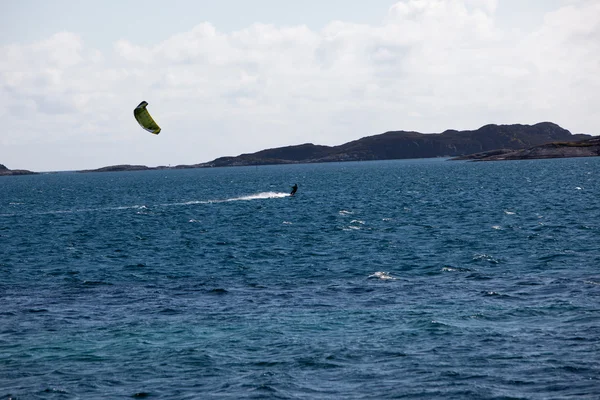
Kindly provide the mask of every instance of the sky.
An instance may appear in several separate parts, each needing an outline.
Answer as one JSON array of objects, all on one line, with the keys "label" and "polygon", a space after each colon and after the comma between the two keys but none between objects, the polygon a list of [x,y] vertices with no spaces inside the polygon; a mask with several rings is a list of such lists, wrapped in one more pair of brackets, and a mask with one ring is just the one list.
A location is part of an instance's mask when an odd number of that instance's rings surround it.
[{"label": "sky", "polygon": [[[308,143],[333,146],[395,129],[437,134],[447,129],[473,130],[487,124],[533,124],[549,120],[574,133],[600,134],[600,1],[594,0],[197,0],[101,0],[0,0],[0,163],[11,169],[26,169],[40,172],[88,169],[120,164],[165,165],[194,164],[270,148]],[[133,117],[133,109],[142,101],[148,101],[148,109],[163,131],[156,136],[141,129]]]}]

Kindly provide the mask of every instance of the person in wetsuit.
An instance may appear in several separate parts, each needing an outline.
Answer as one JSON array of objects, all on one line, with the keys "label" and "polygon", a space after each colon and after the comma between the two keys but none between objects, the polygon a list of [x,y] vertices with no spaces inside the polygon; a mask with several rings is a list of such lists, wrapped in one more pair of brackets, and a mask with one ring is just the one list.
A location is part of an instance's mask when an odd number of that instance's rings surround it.
[{"label": "person in wetsuit", "polygon": [[290,196],[294,196],[298,188],[297,184],[294,184],[292,187],[292,192],[291,190]]}]

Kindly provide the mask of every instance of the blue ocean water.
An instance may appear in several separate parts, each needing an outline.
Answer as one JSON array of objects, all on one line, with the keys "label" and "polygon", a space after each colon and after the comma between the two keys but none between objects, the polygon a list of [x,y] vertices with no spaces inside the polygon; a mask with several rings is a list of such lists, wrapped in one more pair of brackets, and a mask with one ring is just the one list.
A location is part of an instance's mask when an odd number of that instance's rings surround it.
[{"label": "blue ocean water", "polygon": [[[481,163],[452,162],[441,159],[86,174],[64,173],[0,178],[0,399],[116,399],[120,398],[223,399],[420,399],[596,399],[600,392],[600,158]],[[300,186],[296,197],[286,196],[294,182]]]}]

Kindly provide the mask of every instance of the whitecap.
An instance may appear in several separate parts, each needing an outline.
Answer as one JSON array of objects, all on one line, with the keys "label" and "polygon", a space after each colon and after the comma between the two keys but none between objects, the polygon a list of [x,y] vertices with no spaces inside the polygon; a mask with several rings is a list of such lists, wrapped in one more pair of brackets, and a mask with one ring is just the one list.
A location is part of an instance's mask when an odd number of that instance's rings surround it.
[{"label": "whitecap", "polygon": [[348,215],[353,214],[353,212],[345,210],[340,210],[339,213],[341,215]]},{"label": "whitecap", "polygon": [[486,254],[476,254],[472,257],[473,261],[477,261],[481,260],[489,262],[489,263],[498,264],[499,262],[498,260],[491,256]]},{"label": "whitecap", "polygon": [[504,213],[508,215],[515,215],[516,213],[511,211],[505,210],[504,209]]},{"label": "whitecap", "polygon": [[433,325],[448,326],[452,326],[448,324],[437,320],[431,320],[431,324]]},{"label": "whitecap", "polygon": [[395,280],[398,279],[392,276],[387,272],[378,271],[368,276],[368,278],[377,278],[383,280]]},{"label": "whitecap", "polygon": [[444,272],[469,272],[472,270],[468,268],[456,267],[446,266],[442,268],[443,273]]}]

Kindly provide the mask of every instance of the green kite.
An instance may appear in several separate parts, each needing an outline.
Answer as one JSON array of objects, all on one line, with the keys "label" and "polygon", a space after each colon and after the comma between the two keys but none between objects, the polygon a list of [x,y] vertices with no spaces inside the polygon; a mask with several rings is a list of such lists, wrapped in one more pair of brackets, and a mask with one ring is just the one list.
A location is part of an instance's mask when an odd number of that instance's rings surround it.
[{"label": "green kite", "polygon": [[142,101],[134,110],[134,116],[137,121],[141,127],[147,131],[156,135],[160,133],[161,129],[158,125],[153,119],[145,107],[149,104],[145,101]]}]

